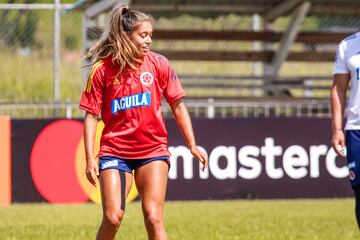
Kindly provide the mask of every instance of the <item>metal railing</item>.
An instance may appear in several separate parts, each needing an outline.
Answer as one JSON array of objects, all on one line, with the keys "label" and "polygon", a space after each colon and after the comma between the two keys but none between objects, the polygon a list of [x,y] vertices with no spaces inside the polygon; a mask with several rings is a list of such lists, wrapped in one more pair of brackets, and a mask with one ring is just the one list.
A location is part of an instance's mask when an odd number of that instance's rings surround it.
[{"label": "metal railing", "polygon": [[[310,99],[255,99],[233,100],[217,100],[211,98],[200,100],[185,100],[185,103],[191,116],[195,118],[233,118],[270,117],[330,117],[330,104],[328,100]],[[0,103],[0,115],[7,115],[13,118],[69,118],[83,118],[84,112],[78,108],[78,103],[74,102],[69,102],[65,103],[60,103],[56,104],[50,103]],[[162,103],[163,114],[165,118],[170,118],[173,116],[170,108],[166,102]],[[55,110],[57,113],[55,116]]]}]

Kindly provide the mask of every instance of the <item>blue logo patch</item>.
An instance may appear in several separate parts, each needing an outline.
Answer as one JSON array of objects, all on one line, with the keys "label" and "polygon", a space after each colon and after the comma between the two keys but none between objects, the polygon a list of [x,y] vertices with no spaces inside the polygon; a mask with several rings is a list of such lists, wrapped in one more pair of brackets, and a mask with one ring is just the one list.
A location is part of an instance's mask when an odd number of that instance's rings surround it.
[{"label": "blue logo patch", "polygon": [[150,106],[151,104],[151,93],[149,92],[144,92],[146,93],[142,93],[128,96],[122,98],[114,99],[112,102],[111,110],[112,108],[112,114],[114,114],[120,111],[132,108],[144,106]]},{"label": "blue logo patch", "polygon": [[353,162],[349,163],[348,166],[349,169],[354,168],[356,168],[356,164],[354,160]]},{"label": "blue logo patch", "polygon": [[112,167],[118,166],[118,160],[111,160],[113,161],[108,161],[100,164],[100,169],[102,170]]},{"label": "blue logo patch", "polygon": [[356,68],[356,79],[359,80],[360,80],[360,68]]}]

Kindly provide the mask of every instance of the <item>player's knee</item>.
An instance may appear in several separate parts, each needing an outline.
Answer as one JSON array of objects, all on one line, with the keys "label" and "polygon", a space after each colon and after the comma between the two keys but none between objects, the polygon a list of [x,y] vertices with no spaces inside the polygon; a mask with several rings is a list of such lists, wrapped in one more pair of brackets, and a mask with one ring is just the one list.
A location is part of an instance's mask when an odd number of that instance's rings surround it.
[{"label": "player's knee", "polygon": [[148,214],[147,213],[146,219],[145,219],[148,225],[152,226],[150,227],[156,227],[154,228],[162,226],[163,221],[162,217],[159,213],[153,212]]},{"label": "player's knee", "polygon": [[124,212],[122,211],[107,211],[104,216],[104,221],[106,225],[110,228],[115,231],[119,228],[123,218],[124,214]]}]

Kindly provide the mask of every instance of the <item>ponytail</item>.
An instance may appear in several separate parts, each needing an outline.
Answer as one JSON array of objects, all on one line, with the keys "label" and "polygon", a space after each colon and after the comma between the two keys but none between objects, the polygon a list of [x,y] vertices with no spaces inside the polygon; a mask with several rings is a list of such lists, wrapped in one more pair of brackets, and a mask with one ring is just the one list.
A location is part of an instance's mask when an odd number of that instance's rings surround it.
[{"label": "ponytail", "polygon": [[139,24],[146,21],[153,23],[153,19],[150,15],[131,9],[125,5],[121,5],[114,10],[111,14],[109,22],[99,42],[88,51],[85,57],[92,58],[94,63],[101,59],[111,55],[113,63],[119,65],[121,73],[127,65],[128,66],[135,70],[138,68],[137,66],[141,61],[139,52],[135,45],[130,41],[129,35],[137,26]]}]

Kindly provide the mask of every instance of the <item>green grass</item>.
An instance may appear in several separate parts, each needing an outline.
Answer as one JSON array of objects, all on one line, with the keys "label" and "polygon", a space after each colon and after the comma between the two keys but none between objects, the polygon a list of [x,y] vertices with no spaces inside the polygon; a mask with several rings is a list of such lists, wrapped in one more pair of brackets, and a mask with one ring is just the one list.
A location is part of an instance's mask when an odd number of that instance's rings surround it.
[{"label": "green grass", "polygon": [[[217,240],[319,240],[349,240],[360,238],[353,213],[354,204],[352,199],[332,199],[330,200],[257,200],[251,201],[245,200],[223,201],[177,202],[167,202],[165,209],[165,223],[169,239],[176,240],[198,239]],[[72,205],[23,204],[15,204],[10,207],[0,208],[0,240],[10,240],[20,239],[24,240],[47,239],[55,240],[66,239],[94,239],[101,217],[101,207],[94,204]],[[135,202],[127,205],[126,215],[117,238],[131,240],[147,240],[142,220],[141,209],[139,202]]]},{"label": "green grass", "polygon": [[[30,46],[31,52],[25,56],[21,54],[18,45],[9,46],[3,45],[3,50],[0,56],[0,102],[53,102],[53,18],[52,11],[42,11],[38,10],[33,12],[37,17],[37,30],[34,36],[34,44]],[[77,12],[62,15],[61,22],[61,55],[60,78],[60,101],[75,102],[79,101],[83,84],[82,75],[81,28],[81,15]],[[206,19],[185,15],[175,18],[161,18],[157,20],[156,28],[163,29],[181,29],[240,30],[251,28],[252,21],[250,16],[244,16],[240,17],[232,14],[212,19]],[[253,63],[241,61],[171,61],[178,75],[186,74],[203,75],[226,75],[247,76],[253,74]],[[212,51],[218,50],[225,51],[252,51],[252,42],[230,41],[176,41],[154,40],[152,48],[154,51],[167,49],[176,50],[186,49]],[[314,75],[331,76],[332,63],[301,63],[287,62],[281,67],[280,76],[305,76]],[[245,88],[237,88],[223,89],[186,87],[187,96],[216,96],[241,97],[252,96],[252,90]],[[312,26],[315,30],[318,24],[312,17],[306,20]],[[286,24],[286,19],[281,19],[277,25],[280,31]],[[295,96],[302,96],[304,92],[294,91]],[[303,45],[296,44],[295,49],[302,49]],[[328,91],[318,94],[329,96]],[[18,11],[11,11],[16,15]]]},{"label": "green grass", "polygon": [[[5,45],[0,41],[2,52],[0,56],[0,102],[53,102],[53,11],[33,10],[31,11],[36,17],[36,29],[33,42],[28,42],[31,52],[28,56],[22,56],[19,52],[19,44]],[[61,15],[61,46],[60,89],[60,101],[79,101],[83,84],[82,76],[81,29],[81,12],[72,12]],[[252,28],[252,16],[238,16],[233,14],[219,16],[215,18],[203,18],[186,15],[170,18],[161,17],[156,20],[155,29],[171,29],[224,30],[248,30]],[[245,76],[253,74],[253,66],[252,62],[218,61],[171,61],[178,75],[187,74],[232,75]],[[218,50],[225,51],[252,51],[253,42],[231,41],[171,41],[154,39],[152,50],[195,50],[214,51]],[[311,75],[320,76],[327,76],[331,79],[332,62],[321,63],[305,62],[285,62],[280,71],[280,76],[307,76]],[[205,95],[237,97],[252,96],[252,90],[243,88],[223,89],[209,89],[205,88],[184,88],[189,96],[201,97]],[[302,31],[319,30],[321,20],[313,17],[307,17],[302,25]],[[281,17],[275,22],[274,26],[277,31],[283,31],[291,18]],[[14,17],[19,15],[18,10],[12,10],[9,19],[12,25],[3,24],[4,30],[14,28]],[[304,50],[304,45],[296,43],[291,50]],[[315,95],[328,97],[330,91],[316,92]],[[304,92],[292,90],[293,94],[297,97],[301,97]],[[75,0],[65,0],[61,3],[75,2]],[[35,1],[38,2],[52,2],[47,0]],[[328,84],[332,83],[329,78]],[[25,2],[20,0],[14,2]]]},{"label": "green grass", "polygon": [[[31,51],[28,55],[20,54],[19,44],[5,45],[0,41],[3,50],[0,56],[0,102],[53,102],[53,16],[51,11],[33,10],[37,21],[33,44],[29,45]],[[61,55],[60,78],[60,102],[75,102],[79,101],[83,87],[82,72],[81,31],[81,16],[79,11],[61,15]],[[213,18],[202,18],[185,15],[174,18],[157,18],[155,29],[182,29],[237,30],[252,29],[252,16],[239,16],[231,14]],[[171,61],[178,75],[186,74],[203,75],[226,75],[247,76],[253,74],[253,63],[242,61]],[[171,41],[154,39],[152,50],[193,50],[214,51],[218,50],[225,51],[252,51],[252,42],[232,41]],[[331,76],[332,62],[326,63],[287,62],[281,67],[280,76]],[[244,97],[253,96],[252,89],[235,87],[230,89],[200,88],[184,88],[188,96],[201,97],[205,95],[217,97]],[[317,19],[310,17],[304,21],[304,30],[317,30],[318,26]],[[287,24],[288,18],[280,18],[276,24],[276,30],[282,30]],[[300,50],[304,48],[304,44],[295,44],[292,50]],[[304,92],[292,90],[295,97],[301,97]],[[314,94],[318,96],[329,96],[329,91]],[[10,12],[15,16],[19,14],[16,10]],[[328,84],[332,81],[329,78]]]},{"label": "green grass", "polygon": [[[1,64],[0,71],[2,74],[0,81],[0,101],[9,102],[51,102],[53,99],[53,61],[52,57],[37,53],[33,53],[28,56],[23,56],[4,51],[0,56],[0,60]],[[82,82],[81,75],[82,67],[81,55],[79,51],[77,52],[67,52],[63,53],[60,69],[60,101],[79,101],[82,90]]]},{"label": "green grass", "polygon": [[[22,56],[16,53],[4,51],[0,56],[1,65],[0,70],[2,74],[0,81],[0,102],[51,102],[53,99],[53,66],[52,57],[35,52],[27,56]],[[82,59],[80,51],[67,51],[62,53],[60,72],[60,101],[79,101],[82,90]],[[252,64],[244,62],[217,62],[205,61],[201,62],[191,61],[171,61],[178,75],[185,74],[192,74],[197,75],[202,74],[246,76],[252,74]],[[317,63],[307,64],[285,63],[280,75],[284,76],[302,76],[317,75],[330,76],[332,63]],[[214,88],[203,88],[196,87],[192,88],[184,88],[189,96],[201,96],[205,95],[222,96],[247,96],[251,95],[251,90],[246,88],[232,88],[228,89]],[[329,95],[329,89],[317,94],[318,96]],[[293,93],[300,97],[304,94],[298,91]],[[331,80],[329,77],[329,81],[324,81],[328,86]]]}]

